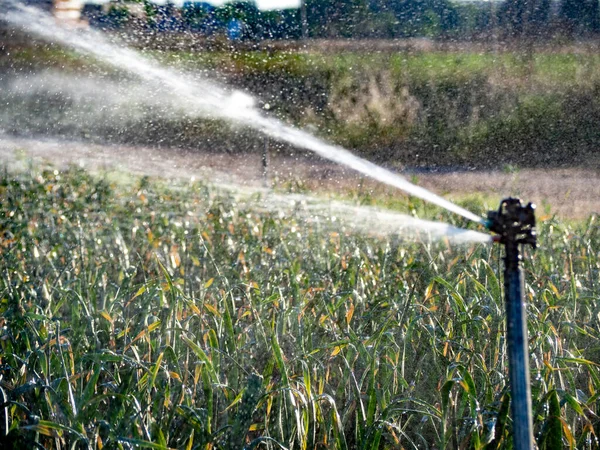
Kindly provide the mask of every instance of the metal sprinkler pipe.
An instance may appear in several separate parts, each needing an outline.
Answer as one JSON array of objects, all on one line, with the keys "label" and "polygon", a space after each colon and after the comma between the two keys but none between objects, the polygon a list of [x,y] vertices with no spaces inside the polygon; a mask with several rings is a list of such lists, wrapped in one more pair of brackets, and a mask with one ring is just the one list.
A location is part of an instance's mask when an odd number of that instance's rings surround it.
[{"label": "metal sprinkler pipe", "polygon": [[521,265],[522,258],[519,249],[519,245],[531,245],[534,250],[537,246],[537,237],[535,227],[535,204],[529,203],[524,207],[520,199],[509,198],[502,201],[498,210],[489,212],[486,224],[489,230],[497,234],[493,240],[505,246],[504,270],[504,278],[507,321],[507,341],[509,360],[509,373],[511,397],[511,413],[513,421],[513,449],[518,450],[533,450],[533,431],[529,365],[528,336],[525,299],[523,293],[523,275]]},{"label": "metal sprinkler pipe", "polygon": [[270,160],[269,155],[269,138],[265,136],[264,141],[263,150],[261,159],[262,167],[262,171],[263,183],[266,188],[270,187],[269,178],[269,164]]}]

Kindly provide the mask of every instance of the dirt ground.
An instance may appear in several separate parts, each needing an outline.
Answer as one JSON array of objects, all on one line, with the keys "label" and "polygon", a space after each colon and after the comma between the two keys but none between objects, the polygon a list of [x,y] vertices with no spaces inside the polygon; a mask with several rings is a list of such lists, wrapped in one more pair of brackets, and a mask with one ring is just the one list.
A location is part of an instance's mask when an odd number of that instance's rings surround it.
[{"label": "dirt ground", "polygon": [[[0,165],[9,169],[27,168],[31,163],[37,166],[46,164],[60,168],[72,165],[80,165],[88,170],[127,173],[172,179],[196,178],[204,179],[213,183],[232,183],[250,186],[265,184],[261,154],[243,155],[215,154],[196,150],[164,149],[93,144],[82,142],[17,137],[0,134]],[[518,196],[527,201],[533,201],[538,204],[542,215],[555,214],[561,218],[580,219],[600,211],[600,174],[596,170],[574,169],[554,169],[518,170],[510,172],[492,171],[455,171],[440,173],[421,172],[417,173],[405,172],[404,176],[423,187],[451,199],[479,194],[492,200],[510,196]],[[301,185],[303,189],[314,191],[340,191],[357,189],[373,191],[375,195],[402,195],[392,190],[351,171],[329,162],[301,156],[295,157],[280,157],[271,154],[268,171],[270,184],[281,186]]]}]

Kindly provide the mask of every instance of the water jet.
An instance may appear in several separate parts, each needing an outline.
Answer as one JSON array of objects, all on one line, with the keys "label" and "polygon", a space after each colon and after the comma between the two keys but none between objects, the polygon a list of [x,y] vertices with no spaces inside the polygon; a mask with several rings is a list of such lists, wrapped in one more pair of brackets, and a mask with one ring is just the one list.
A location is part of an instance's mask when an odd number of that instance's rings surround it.
[{"label": "water jet", "polygon": [[114,45],[100,33],[89,30],[66,29],[58,25],[52,17],[39,9],[25,6],[12,0],[7,0],[8,8],[0,14],[0,17],[12,25],[18,27],[52,42],[57,42],[94,57],[118,69],[133,74],[153,87],[168,88],[177,99],[181,107],[191,116],[222,120],[232,124],[255,130],[274,139],[314,153],[321,157],[346,166],[371,178],[399,189],[411,195],[432,203],[478,224],[484,224],[484,219],[461,207],[419,186],[413,184],[404,178],[393,172],[357,156],[346,149],[326,142],[311,134],[287,124],[282,121],[265,115],[257,108],[254,98],[245,93],[222,85],[212,80],[193,78],[164,67],[132,50]]}]

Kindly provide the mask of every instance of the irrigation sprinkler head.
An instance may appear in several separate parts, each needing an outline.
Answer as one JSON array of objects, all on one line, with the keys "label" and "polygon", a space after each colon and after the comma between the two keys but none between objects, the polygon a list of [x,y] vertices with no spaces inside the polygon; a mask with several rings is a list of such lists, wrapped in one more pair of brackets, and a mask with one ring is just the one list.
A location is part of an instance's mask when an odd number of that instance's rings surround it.
[{"label": "irrigation sprinkler head", "polygon": [[487,228],[498,235],[493,238],[494,242],[505,244],[512,242],[518,244],[524,244],[531,245],[534,250],[537,246],[537,236],[535,227],[536,223],[535,216],[535,205],[531,202],[523,206],[520,199],[514,198],[507,198],[502,201],[498,210],[488,212],[488,218],[486,224]]}]

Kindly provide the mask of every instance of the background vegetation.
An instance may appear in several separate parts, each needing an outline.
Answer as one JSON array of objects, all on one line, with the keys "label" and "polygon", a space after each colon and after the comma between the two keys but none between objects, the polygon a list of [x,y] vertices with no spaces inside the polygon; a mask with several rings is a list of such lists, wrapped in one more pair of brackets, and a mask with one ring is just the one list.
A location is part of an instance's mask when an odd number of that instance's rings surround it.
[{"label": "background vegetation", "polygon": [[[473,44],[431,45],[415,42],[396,46],[336,47],[332,44],[314,45],[305,49],[278,47],[239,48],[235,51],[217,46],[207,50],[177,49],[188,41],[173,38],[147,54],[175,68],[216,78],[256,95],[260,106],[269,105],[267,113],[309,129],[327,139],[347,147],[371,159],[393,166],[496,167],[506,164],[521,166],[598,166],[600,61],[594,44],[550,46],[535,45],[528,52],[508,46],[500,47]],[[18,134],[29,133],[120,142],[198,148],[204,151],[248,152],[263,150],[262,138],[168,110],[168,100],[160,104],[161,92],[141,93],[134,80],[61,49],[15,44],[0,61],[5,70],[0,95],[5,105],[0,112],[3,130]],[[31,73],[26,80],[19,77],[24,69]],[[65,81],[65,76],[78,77],[78,81]],[[74,85],[87,93],[82,96]],[[110,103],[117,96],[119,104]]]},{"label": "background vegetation", "polygon": [[[379,162],[394,166],[486,168],[502,165],[527,166],[597,166],[600,72],[595,34],[598,28],[598,1],[508,0],[496,3],[459,4],[445,0],[378,1],[372,0],[306,1],[308,40],[297,40],[303,36],[299,10],[260,12],[252,2],[233,2],[217,9],[205,3],[188,3],[181,9],[141,2],[142,16],[132,14],[131,7],[117,2],[104,11],[89,7],[86,13],[92,25],[112,30],[132,45],[177,68],[216,77],[256,95],[270,113]],[[87,71],[113,81],[123,76],[55,48],[32,45],[29,39],[4,30],[0,39],[3,51],[0,61],[5,73],[0,79],[0,96],[6,105],[0,112],[3,130],[19,134],[44,134],[124,143],[193,147],[215,151],[245,152],[263,148],[262,140],[245,132],[195,118],[167,115],[155,105],[105,105],[102,117],[90,113],[94,106],[81,103],[81,97],[55,89],[48,93],[33,83],[29,91],[15,92],[12,82],[25,70],[66,69],[78,76]],[[242,24],[238,35],[228,37],[228,26],[233,20]],[[110,93],[115,87],[108,84],[100,89]]]},{"label": "background vegetation", "polygon": [[140,0],[144,13],[135,12],[123,2],[116,1],[108,8],[92,5],[86,7],[85,14],[95,26],[113,28],[134,27],[168,31],[190,31],[210,36],[226,33],[233,20],[242,21],[244,30],[234,38],[254,40],[269,39],[325,38],[377,38],[390,39],[412,37],[428,37],[443,40],[498,36],[507,39],[528,37],[542,39],[552,36],[572,37],[593,35],[600,31],[600,8],[597,0],[519,0],[458,2],[450,0],[306,0],[304,14],[300,8],[281,11],[260,11],[253,0],[229,2],[219,8],[204,2],[188,2],[180,9],[171,4],[159,6],[148,0]]}]

